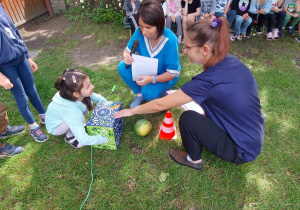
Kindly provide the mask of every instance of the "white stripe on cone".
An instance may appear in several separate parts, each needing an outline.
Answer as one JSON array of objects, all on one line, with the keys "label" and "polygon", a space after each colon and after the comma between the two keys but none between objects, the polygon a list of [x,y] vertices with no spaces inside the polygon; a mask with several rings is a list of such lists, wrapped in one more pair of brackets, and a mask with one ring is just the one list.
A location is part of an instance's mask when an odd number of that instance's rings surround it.
[{"label": "white stripe on cone", "polygon": [[174,130],[174,126],[170,127],[166,127],[163,125],[162,124],[161,130],[166,133],[172,133]]}]

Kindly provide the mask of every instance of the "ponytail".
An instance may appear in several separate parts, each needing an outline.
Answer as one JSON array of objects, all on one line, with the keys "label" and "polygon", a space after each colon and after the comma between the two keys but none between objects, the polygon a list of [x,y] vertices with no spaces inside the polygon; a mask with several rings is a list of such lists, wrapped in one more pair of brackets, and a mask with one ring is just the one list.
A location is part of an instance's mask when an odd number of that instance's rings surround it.
[{"label": "ponytail", "polygon": [[225,17],[221,17],[217,19],[216,18],[212,21],[211,19],[201,19],[188,26],[187,30],[187,34],[193,41],[197,43],[197,45],[202,46],[206,44],[206,43],[210,44],[211,48],[211,52],[212,54],[209,60],[205,63],[203,67],[205,69],[218,63],[224,59],[229,52],[230,46],[228,23],[227,19]]}]

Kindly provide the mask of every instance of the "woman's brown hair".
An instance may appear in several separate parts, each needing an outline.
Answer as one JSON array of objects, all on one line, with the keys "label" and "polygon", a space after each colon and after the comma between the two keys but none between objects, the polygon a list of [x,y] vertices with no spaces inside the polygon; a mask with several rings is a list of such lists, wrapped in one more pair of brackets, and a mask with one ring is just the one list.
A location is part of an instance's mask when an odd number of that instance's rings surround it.
[{"label": "woman's brown hair", "polygon": [[157,38],[158,38],[162,35],[163,35],[165,23],[165,19],[162,7],[158,2],[155,2],[151,0],[144,0],[140,5],[140,7],[137,13],[137,17],[139,21],[139,17],[140,18],[147,24],[151,26],[155,26],[157,29],[158,35],[157,33]]},{"label": "woman's brown hair", "polygon": [[[58,77],[55,83],[54,87],[58,90],[61,97],[67,100],[73,101],[77,101],[78,99],[72,94],[75,92],[81,93],[80,92],[83,86],[83,80],[87,78],[88,77],[85,72],[78,70],[72,69],[68,69],[70,70],[64,70],[64,71],[61,77]],[[87,107],[90,112],[93,109],[92,102],[90,97],[85,97],[82,101]]]},{"label": "woman's brown hair", "polygon": [[227,18],[221,17],[217,19],[219,22],[222,21],[221,24],[217,24],[217,26],[211,27],[212,19],[201,19],[195,22],[187,27],[187,36],[195,43],[200,46],[202,46],[206,44],[210,45],[211,49],[211,56],[209,60],[203,65],[204,69],[214,65],[223,60],[229,52],[230,46],[228,23]]}]

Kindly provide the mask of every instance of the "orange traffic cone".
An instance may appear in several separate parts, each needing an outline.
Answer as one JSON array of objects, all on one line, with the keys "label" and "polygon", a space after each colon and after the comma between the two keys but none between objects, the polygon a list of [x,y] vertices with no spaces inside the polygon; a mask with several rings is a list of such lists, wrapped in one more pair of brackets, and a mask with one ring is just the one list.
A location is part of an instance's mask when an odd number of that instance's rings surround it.
[{"label": "orange traffic cone", "polygon": [[175,127],[173,123],[172,115],[170,111],[167,111],[165,117],[164,122],[163,120],[163,125],[161,127],[159,135],[159,139],[167,139],[171,140],[175,135],[176,131],[175,133]]}]

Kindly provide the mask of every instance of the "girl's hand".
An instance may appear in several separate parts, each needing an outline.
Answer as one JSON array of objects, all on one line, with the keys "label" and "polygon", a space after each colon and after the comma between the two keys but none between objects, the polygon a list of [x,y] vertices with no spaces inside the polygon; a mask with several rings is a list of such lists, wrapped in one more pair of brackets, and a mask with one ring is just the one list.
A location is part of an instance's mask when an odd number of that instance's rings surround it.
[{"label": "girl's hand", "polygon": [[136,83],[140,86],[144,86],[150,83],[154,80],[154,77],[152,76],[139,76],[138,78],[137,76]]},{"label": "girl's hand", "polygon": [[38,66],[37,65],[32,59],[28,58],[28,62],[31,68],[32,72],[34,72],[38,70]]},{"label": "girl's hand", "polygon": [[130,65],[131,65],[134,60],[130,54],[130,51],[129,53],[126,49],[123,54],[123,60],[125,64]]},{"label": "girl's hand", "polygon": [[115,113],[114,117],[116,118],[127,117],[133,116],[134,114],[132,110],[133,109],[125,109],[120,111],[116,113]]},{"label": "girl's hand", "polygon": [[293,16],[295,18],[297,18],[299,16],[298,13],[294,13]]},{"label": "girl's hand", "polygon": [[13,86],[13,85],[7,77],[1,73],[0,74],[0,86],[1,86],[7,90],[12,88]]},{"label": "girl's hand", "polygon": [[170,17],[172,18],[172,22],[175,23],[176,21],[176,20],[175,16]]}]

